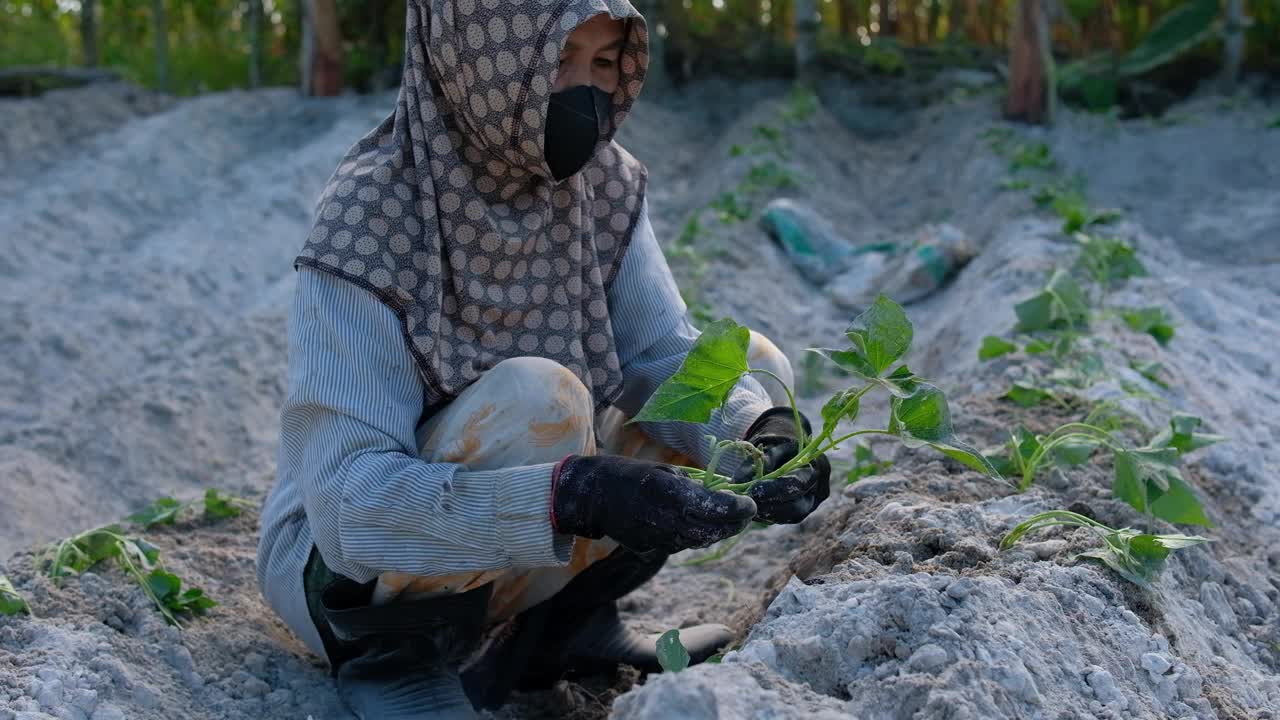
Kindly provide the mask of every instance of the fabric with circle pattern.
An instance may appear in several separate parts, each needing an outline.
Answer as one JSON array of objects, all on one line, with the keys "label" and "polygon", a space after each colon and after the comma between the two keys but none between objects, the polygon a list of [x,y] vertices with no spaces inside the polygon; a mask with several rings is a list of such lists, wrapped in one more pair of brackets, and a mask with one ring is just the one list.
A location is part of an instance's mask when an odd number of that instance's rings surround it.
[{"label": "fabric with circle pattern", "polygon": [[[599,408],[613,400],[623,384],[605,297],[639,216],[647,177],[646,168],[612,139],[640,93],[648,62],[646,24],[628,0],[409,0],[404,68],[396,110],[348,151],[318,200],[315,225],[295,263],[335,274],[368,290],[396,312],[427,387],[427,408],[449,400],[506,357],[533,355],[555,360],[575,373],[591,391]],[[625,21],[626,32],[609,127],[584,169],[556,183],[544,158],[543,139],[549,99],[565,39],[581,23],[600,12]]]}]

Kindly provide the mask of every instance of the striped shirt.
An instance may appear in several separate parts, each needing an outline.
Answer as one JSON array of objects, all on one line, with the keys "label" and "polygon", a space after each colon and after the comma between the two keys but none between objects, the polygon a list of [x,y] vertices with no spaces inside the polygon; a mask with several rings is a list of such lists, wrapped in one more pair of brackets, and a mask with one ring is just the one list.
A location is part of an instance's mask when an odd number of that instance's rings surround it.
[{"label": "striped shirt", "polygon": [[[565,565],[570,559],[573,538],[552,532],[549,515],[552,463],[475,472],[455,463],[429,463],[418,456],[415,429],[423,413],[424,386],[396,315],[369,292],[332,275],[302,267],[289,314],[287,392],[281,412],[281,439],[276,483],[264,507],[257,563],[257,582],[270,605],[314,651],[323,656],[320,640],[308,616],[303,588],[303,571],[313,543],[331,569],[362,583],[386,571],[432,576],[494,569]],[[674,373],[698,337],[643,207],[631,243],[607,296],[616,347],[627,391],[616,405],[632,416],[659,385]],[[639,427],[654,439],[703,463],[707,458],[706,434],[739,439],[756,416],[772,405],[762,385],[746,376],[707,424],[643,423]]]}]

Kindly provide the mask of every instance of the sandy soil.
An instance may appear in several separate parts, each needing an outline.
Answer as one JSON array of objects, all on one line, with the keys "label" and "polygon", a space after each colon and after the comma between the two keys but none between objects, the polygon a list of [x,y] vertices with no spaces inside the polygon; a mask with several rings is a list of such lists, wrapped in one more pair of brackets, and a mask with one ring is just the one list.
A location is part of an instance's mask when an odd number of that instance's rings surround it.
[{"label": "sandy soil", "polygon": [[[741,649],[719,666],[653,679],[612,706],[617,717],[823,717],[1268,717],[1280,711],[1277,605],[1280,601],[1280,436],[1273,349],[1280,339],[1280,133],[1263,128],[1276,109],[1202,99],[1177,108],[1175,124],[1119,123],[1073,113],[1044,138],[1066,172],[1083,175],[1094,203],[1128,211],[1115,232],[1135,244],[1152,273],[1112,293],[1112,305],[1164,303],[1178,321],[1178,337],[1167,349],[1111,323],[1098,329],[1119,379],[1141,384],[1123,354],[1165,364],[1170,390],[1146,383],[1147,399],[1123,399],[1155,425],[1173,409],[1194,412],[1233,441],[1196,454],[1189,468],[1218,527],[1211,547],[1182,552],[1151,594],[1070,557],[1086,540],[1068,532],[1002,555],[995,543],[1017,519],[1050,507],[1085,507],[1103,522],[1133,523],[1132,513],[1111,499],[1105,466],[1050,479],[1022,496],[924,453],[898,453],[893,471],[840,492],[804,525],[751,532],[723,562],[687,568],[676,561],[624,605],[635,624],[653,630],[730,618],[743,633]],[[252,581],[256,515],[218,523],[188,521],[150,536],[173,569],[223,603],[181,632],[167,627],[116,570],[91,573],[55,586],[35,573],[29,548],[121,516],[164,493],[190,499],[211,485],[261,499],[272,483],[290,268],[317,192],[348,144],[380,118],[390,95],[305,102],[286,90],[220,94],[174,103],[122,88],[95,88],[0,105],[0,421],[0,558],[17,552],[2,569],[31,600],[38,618],[0,619],[0,718],[346,718],[323,669],[265,608]],[[1075,252],[1054,221],[1036,215],[1024,194],[998,190],[1008,168],[979,135],[998,123],[990,95],[937,104],[911,116],[894,140],[860,138],[835,118],[860,114],[853,94],[834,88],[822,94],[830,108],[788,127],[788,165],[801,175],[795,195],[823,209],[857,242],[901,237],[927,222],[947,221],[968,233],[984,250],[945,291],[910,308],[918,340],[910,363],[949,391],[961,435],[992,445],[1024,414],[993,398],[1030,365],[1015,359],[977,364],[979,338],[1012,326],[1012,306]],[[760,123],[778,124],[785,87],[706,83],[662,104],[641,105],[624,130],[623,142],[652,169],[651,206],[659,236],[670,243],[691,213],[740,180],[749,161],[728,156]],[[696,289],[716,310],[769,334],[798,362],[804,347],[829,341],[850,319],[792,267],[755,225],[716,226],[698,246],[710,267]],[[602,717],[635,675],[520,697],[500,717]],[[50,124],[37,119],[79,108],[83,99],[101,110]],[[1091,388],[1098,399],[1124,395],[1118,379]]]}]

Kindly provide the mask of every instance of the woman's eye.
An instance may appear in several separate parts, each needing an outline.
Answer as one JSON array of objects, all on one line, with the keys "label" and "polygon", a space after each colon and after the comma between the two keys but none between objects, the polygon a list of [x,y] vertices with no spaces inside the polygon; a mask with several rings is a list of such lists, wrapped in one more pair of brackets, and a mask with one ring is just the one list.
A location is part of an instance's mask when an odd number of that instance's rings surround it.
[{"label": "woman's eye", "polygon": [[613,59],[607,58],[596,58],[595,63],[596,67],[607,69],[613,67],[615,63]]}]

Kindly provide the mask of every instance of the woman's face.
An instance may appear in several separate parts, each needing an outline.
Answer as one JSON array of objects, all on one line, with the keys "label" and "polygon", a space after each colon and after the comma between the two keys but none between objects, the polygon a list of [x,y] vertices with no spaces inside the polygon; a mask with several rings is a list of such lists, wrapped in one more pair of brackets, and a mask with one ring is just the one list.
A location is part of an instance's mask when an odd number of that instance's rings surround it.
[{"label": "woman's face", "polygon": [[619,59],[624,39],[624,22],[610,18],[607,14],[598,14],[579,25],[568,38],[560,56],[560,63],[553,90],[557,92],[581,85],[590,85],[608,93],[614,93],[619,81]]}]

